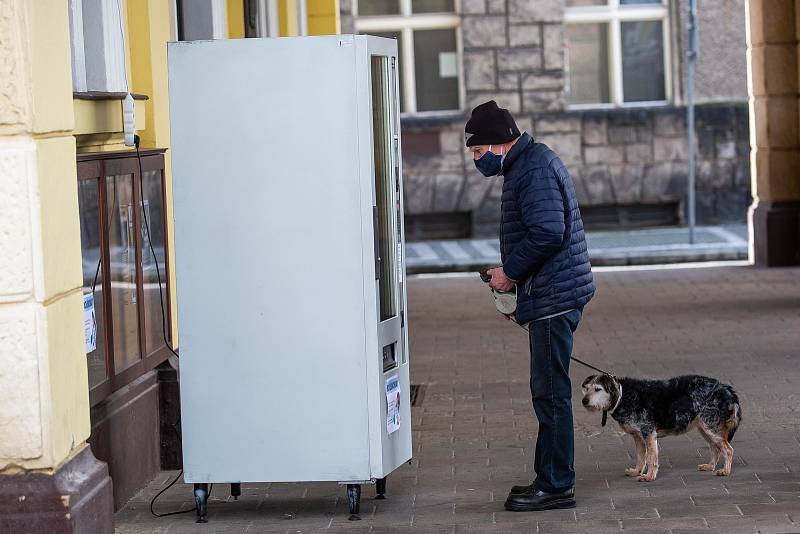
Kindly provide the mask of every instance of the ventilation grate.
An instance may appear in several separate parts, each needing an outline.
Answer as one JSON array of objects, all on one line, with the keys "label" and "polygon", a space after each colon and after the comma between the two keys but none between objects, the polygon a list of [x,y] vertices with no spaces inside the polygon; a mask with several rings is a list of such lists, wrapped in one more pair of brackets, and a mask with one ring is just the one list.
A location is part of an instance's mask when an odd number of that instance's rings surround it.
[{"label": "ventilation grate", "polygon": [[411,390],[410,393],[411,406],[419,406],[422,404],[424,397],[426,386],[422,385],[410,385]]}]

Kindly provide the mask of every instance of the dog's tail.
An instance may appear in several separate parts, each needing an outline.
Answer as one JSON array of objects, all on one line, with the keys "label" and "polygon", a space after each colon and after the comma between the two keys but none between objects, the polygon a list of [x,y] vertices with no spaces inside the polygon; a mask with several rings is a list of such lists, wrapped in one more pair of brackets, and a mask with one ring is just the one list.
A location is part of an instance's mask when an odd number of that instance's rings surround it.
[{"label": "dog's tail", "polygon": [[728,429],[728,433],[727,440],[729,443],[733,441],[734,436],[742,420],[741,406],[737,395],[731,386],[725,384],[725,388],[730,396],[729,408],[731,412],[729,417],[725,424]]}]

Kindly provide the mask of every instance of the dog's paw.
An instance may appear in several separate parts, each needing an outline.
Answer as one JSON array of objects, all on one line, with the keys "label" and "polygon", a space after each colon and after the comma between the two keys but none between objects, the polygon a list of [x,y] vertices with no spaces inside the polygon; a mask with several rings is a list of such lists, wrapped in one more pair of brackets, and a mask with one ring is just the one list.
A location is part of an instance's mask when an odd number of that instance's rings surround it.
[{"label": "dog's paw", "polygon": [[634,467],[630,467],[625,469],[625,475],[631,477],[642,475],[641,474],[642,469],[638,469]]},{"label": "dog's paw", "polygon": [[730,474],[730,470],[727,470],[723,468],[716,470],[715,473],[718,476],[729,476]]},{"label": "dog's paw", "polygon": [[712,464],[708,463],[703,463],[705,464],[699,464],[696,468],[700,471],[712,471],[714,470],[716,466]]},{"label": "dog's paw", "polygon": [[650,473],[639,476],[637,480],[640,482],[651,482],[656,480],[656,479],[655,475],[651,475]]}]

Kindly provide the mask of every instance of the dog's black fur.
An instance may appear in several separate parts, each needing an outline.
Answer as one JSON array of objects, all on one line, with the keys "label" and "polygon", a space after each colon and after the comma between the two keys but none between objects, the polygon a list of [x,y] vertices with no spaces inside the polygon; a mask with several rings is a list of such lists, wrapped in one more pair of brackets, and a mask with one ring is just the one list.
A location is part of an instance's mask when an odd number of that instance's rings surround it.
[{"label": "dog's black fur", "polygon": [[[681,434],[696,427],[709,444],[711,451],[711,462],[697,466],[701,470],[714,470],[721,454],[725,465],[716,474],[726,475],[730,473],[733,451],[730,444],[741,421],[741,411],[738,397],[732,387],[715,379],[697,375],[681,376],[666,380],[643,380],[628,378],[617,379],[607,375],[592,375],[583,382],[583,404],[587,409],[608,411],[612,418],[618,422],[624,431],[634,436],[637,447],[637,467],[626,470],[626,474],[640,476],[640,480],[654,480],[658,469],[658,457],[656,437]],[[645,466],[649,467],[645,476]]]}]

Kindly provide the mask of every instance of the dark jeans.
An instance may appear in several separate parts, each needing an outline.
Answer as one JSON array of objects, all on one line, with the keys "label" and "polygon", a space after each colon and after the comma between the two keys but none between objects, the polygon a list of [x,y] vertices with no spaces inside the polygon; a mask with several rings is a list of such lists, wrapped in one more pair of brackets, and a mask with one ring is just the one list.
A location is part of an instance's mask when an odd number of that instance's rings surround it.
[{"label": "dark jeans", "polygon": [[529,323],[531,359],[531,377],[530,382],[534,409],[539,424],[534,463],[536,478],[534,482],[536,489],[551,493],[564,491],[574,486],[575,481],[574,464],[574,437],[569,368],[574,333],[582,316],[582,307],[562,315]]}]

